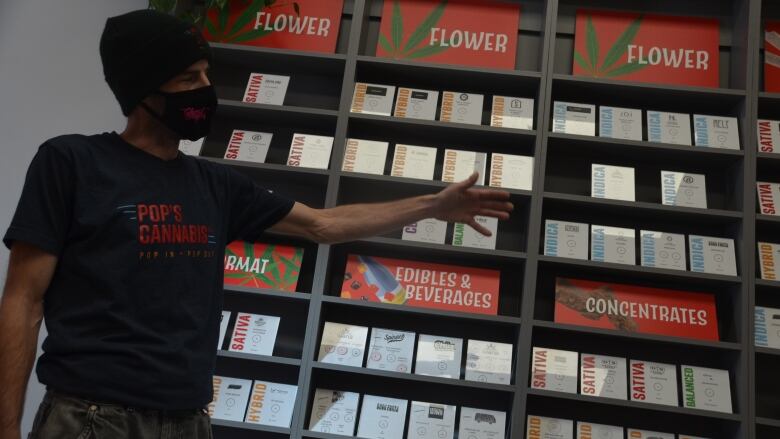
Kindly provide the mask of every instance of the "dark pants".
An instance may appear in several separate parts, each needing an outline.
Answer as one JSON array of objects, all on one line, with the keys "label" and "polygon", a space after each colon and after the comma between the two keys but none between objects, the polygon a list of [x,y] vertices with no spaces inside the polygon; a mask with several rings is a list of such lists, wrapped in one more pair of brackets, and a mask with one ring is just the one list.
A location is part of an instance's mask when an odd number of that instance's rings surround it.
[{"label": "dark pants", "polygon": [[94,402],[47,391],[36,415],[32,429],[28,439],[52,439],[56,438],[91,439],[212,439],[212,434],[209,415],[203,410],[160,411],[156,410],[140,410],[117,405]]}]

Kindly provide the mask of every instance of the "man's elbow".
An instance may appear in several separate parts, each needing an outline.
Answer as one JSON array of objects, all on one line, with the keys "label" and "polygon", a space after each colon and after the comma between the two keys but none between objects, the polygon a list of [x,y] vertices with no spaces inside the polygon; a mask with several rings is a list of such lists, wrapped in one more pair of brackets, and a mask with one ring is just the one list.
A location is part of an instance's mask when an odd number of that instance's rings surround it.
[{"label": "man's elbow", "polygon": [[341,228],[336,220],[325,210],[320,210],[320,211],[316,218],[310,226],[308,235],[311,240],[321,244],[336,244],[344,241],[344,232]]}]

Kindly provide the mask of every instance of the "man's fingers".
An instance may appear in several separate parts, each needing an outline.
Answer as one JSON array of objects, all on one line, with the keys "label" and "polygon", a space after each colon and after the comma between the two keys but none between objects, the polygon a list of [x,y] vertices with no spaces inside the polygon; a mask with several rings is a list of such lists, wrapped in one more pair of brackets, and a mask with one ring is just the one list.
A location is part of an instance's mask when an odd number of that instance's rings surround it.
[{"label": "man's fingers", "polygon": [[468,225],[472,227],[475,230],[485,236],[492,236],[492,232],[488,229],[481,225],[473,218],[471,218],[471,219],[468,223]]},{"label": "man's fingers", "polygon": [[475,185],[479,176],[479,173],[475,171],[469,177],[464,180],[460,182],[459,182],[455,184],[463,189],[467,189]]},{"label": "man's fingers", "polygon": [[484,201],[480,203],[480,209],[487,209],[505,211],[513,211],[514,207],[513,203],[509,202],[501,201]]},{"label": "man's fingers", "polygon": [[507,220],[510,216],[508,212],[504,211],[488,209],[480,209],[477,215],[484,216],[493,217],[497,218],[501,220]]},{"label": "man's fingers", "polygon": [[488,189],[472,189],[473,192],[478,196],[480,200],[506,200],[510,199],[510,193],[506,191],[502,190]]}]

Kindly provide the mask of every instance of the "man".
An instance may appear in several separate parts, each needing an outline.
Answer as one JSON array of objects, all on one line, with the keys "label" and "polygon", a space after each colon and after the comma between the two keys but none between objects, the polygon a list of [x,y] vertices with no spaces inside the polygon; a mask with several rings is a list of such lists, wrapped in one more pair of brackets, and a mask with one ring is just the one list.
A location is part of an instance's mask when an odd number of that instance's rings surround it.
[{"label": "man", "polygon": [[210,400],[221,299],[224,245],[235,239],[257,240],[265,230],[331,243],[384,233],[426,217],[467,223],[483,233],[490,233],[474,221],[475,214],[507,219],[512,207],[506,192],[473,189],[477,174],[436,194],[379,204],[347,205],[329,209],[314,209],[258,187],[250,179],[226,167],[179,154],[178,141],[206,136],[217,99],[207,77],[210,49],[197,30],[170,16],[143,10],[108,19],[100,44],[105,77],[128,120],[125,132],[89,136],[71,135],[51,139],[41,146],[31,164],[16,213],[3,241],[11,250],[8,275],[0,309],[0,439],[18,439],[25,388],[35,356],[39,327],[44,316],[49,330],[37,368],[38,377],[48,390],[35,419],[30,438],[209,438],[210,422],[203,410]]}]

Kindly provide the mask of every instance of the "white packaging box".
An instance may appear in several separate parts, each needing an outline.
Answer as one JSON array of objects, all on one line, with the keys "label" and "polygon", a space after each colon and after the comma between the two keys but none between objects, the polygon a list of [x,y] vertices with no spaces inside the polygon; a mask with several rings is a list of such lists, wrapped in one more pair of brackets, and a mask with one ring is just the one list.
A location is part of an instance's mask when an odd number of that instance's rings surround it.
[{"label": "white packaging box", "polygon": [[180,139],[178,148],[182,153],[193,156],[199,156],[201,152],[205,137],[192,141],[185,139]]},{"label": "white packaging box", "polygon": [[521,129],[529,130],[533,129],[533,123],[534,99],[504,96],[493,96],[491,112],[491,126],[498,127]]},{"label": "white packaging box", "polygon": [[400,87],[398,91],[393,115],[396,117],[429,120],[435,120],[439,92],[435,91]]},{"label": "white packaging box", "polygon": [[508,385],[511,384],[512,360],[513,348],[512,344],[485,341],[469,339],[467,346],[467,356],[465,378],[466,380]]},{"label": "white packaging box", "polygon": [[318,388],[315,392],[312,408],[309,426],[309,430],[325,433],[348,436],[353,436],[355,432],[356,417],[358,406],[359,394],[352,392],[346,392],[322,389]]},{"label": "white packaging box", "polygon": [[778,280],[778,273],[780,270],[780,244],[761,242],[757,243],[758,250],[760,273],[761,279],[766,280]]},{"label": "white packaging box", "polygon": [[636,253],[635,248],[636,242],[634,229],[596,225],[591,225],[591,260],[602,262],[636,265]]},{"label": "white packaging box", "polygon": [[393,105],[395,93],[395,86],[377,84],[361,83],[356,83],[353,95],[351,107],[351,112],[356,113],[379,115],[390,116]]},{"label": "white packaging box", "polygon": [[477,215],[474,218],[476,222],[491,231],[491,236],[486,236],[477,231],[470,226],[462,223],[455,223],[453,231],[452,245],[457,246],[490,249],[495,249],[497,240],[498,230],[498,218],[482,216]]},{"label": "white packaging box", "polygon": [[363,326],[342,324],[331,322],[325,322],[322,335],[318,359],[319,362],[338,364],[356,367],[362,367],[368,328]]},{"label": "white packaging box", "polygon": [[506,412],[472,408],[463,406],[460,412],[459,437],[478,439],[503,439],[505,436]]},{"label": "white packaging box", "polygon": [[686,261],[685,236],[681,234],[642,230],[640,231],[641,261],[641,266],[680,270],[686,270]]},{"label": "white packaging box", "polygon": [[276,75],[260,73],[250,73],[249,77],[243,98],[243,102],[250,103],[277,105],[283,105],[284,100],[290,79],[289,76]]},{"label": "white packaging box", "polygon": [[754,344],[758,347],[766,347],[780,349],[780,309],[759,306],[755,306],[754,313]]},{"label": "white packaging box", "polygon": [[545,223],[544,255],[572,258],[584,260],[588,260],[588,245],[589,225],[584,223],[575,223],[547,219]]},{"label": "white packaging box", "polygon": [[366,368],[392,371],[402,373],[411,373],[414,348],[416,334],[413,332],[379,328],[372,328],[369,346],[369,353],[366,365]]},{"label": "white packaging box", "polygon": [[595,105],[557,101],[554,102],[552,126],[552,132],[559,133],[595,136],[596,127],[595,116]]},{"label": "white packaging box", "polygon": [[391,171],[391,175],[397,177],[413,178],[431,180],[433,179],[436,160],[437,149],[432,147],[416,146],[411,145],[397,144],[395,148]]},{"label": "white packaging box", "polygon": [[405,426],[406,414],[408,402],[407,400],[370,395],[364,395],[358,428],[357,437],[373,439],[402,439]]},{"label": "white packaging box", "polygon": [[407,439],[453,439],[455,428],[456,406],[449,405],[412,401],[411,405],[409,425]]},{"label": "white packaging box", "polygon": [[731,117],[711,116],[694,114],[693,118],[695,145],[709,147],[739,150],[740,146],[737,118]]},{"label": "white packaging box", "polygon": [[532,188],[534,169],[534,161],[533,157],[497,153],[493,153],[491,159],[491,169],[489,181],[489,186],[530,191]]},{"label": "white packaging box", "polygon": [[701,272],[737,276],[736,259],[733,239],[722,238],[694,235],[688,235],[689,241],[690,271],[697,272]]},{"label": "white packaging box", "polygon": [[244,422],[286,428],[290,427],[297,391],[297,386],[256,380],[254,382],[249,404]]},{"label": "white packaging box", "polygon": [[229,323],[231,312],[222,310],[220,318],[220,329],[217,347],[217,351],[218,350],[222,349],[223,344],[226,333]]},{"label": "white packaging box", "polygon": [[402,240],[440,244],[444,244],[446,237],[447,222],[432,218],[427,218],[405,226],[402,231]]},{"label": "white packaging box", "polygon": [[295,133],[292,140],[287,162],[288,166],[322,169],[327,169],[329,164],[334,137]]},{"label": "white packaging box", "polygon": [[342,164],[342,170],[349,172],[356,172],[379,175],[383,175],[389,146],[388,142],[359,139],[355,139],[349,138],[346,143],[344,156]]},{"label": "white packaging box", "polygon": [[626,359],[624,358],[610,356],[589,354],[581,353],[580,372],[580,380],[581,394],[600,397],[619,399],[627,399],[627,372]]},{"label": "white packaging box", "polygon": [[600,164],[592,164],[591,192],[591,196],[595,198],[600,198],[621,200],[628,201],[635,201],[634,168],[628,167],[604,165]]},{"label": "white packaging box", "polygon": [[476,185],[484,185],[487,160],[487,154],[471,151],[445,149],[444,160],[442,172],[442,181],[452,183],[459,182],[468,178],[476,171],[479,175]]},{"label": "white packaging box", "polygon": [[627,438],[630,439],[675,439],[675,435],[671,433],[666,433],[634,429],[629,428],[627,431]]},{"label": "white packaging box", "polygon": [[269,133],[240,130],[237,129],[232,132],[227,149],[224,155],[224,159],[229,160],[236,160],[260,163],[264,163],[272,140],[273,134]]},{"label": "white packaging box", "polygon": [[725,370],[714,369],[710,368],[681,365],[681,384],[683,395],[683,407],[692,408],[728,413],[732,413],[732,406],[730,388],[729,372]]},{"label": "white packaging box", "polygon": [[647,118],[648,140],[652,142],[687,145],[691,145],[690,114],[653,111],[646,111]]},{"label": "white packaging box", "polygon": [[577,422],[577,434],[576,439],[622,439],[624,436],[624,431],[623,427],[600,424],[586,422]]},{"label": "white packaging box", "polygon": [[533,347],[532,357],[531,388],[570,393],[577,393],[578,377],[578,353],[573,351],[568,351],[544,348],[542,347]]},{"label": "white packaging box", "polygon": [[756,183],[760,212],[761,214],[770,215],[780,215],[777,205],[778,201],[780,201],[780,183],[760,182]]},{"label": "white packaging box", "polygon": [[484,96],[480,94],[473,94],[448,91],[442,92],[442,103],[439,115],[439,121],[481,125],[482,117]]},{"label": "white packaging box", "polygon": [[214,399],[209,406],[209,414],[213,419],[217,419],[241,422],[243,420],[251,390],[252,384],[252,380],[215,376],[213,377],[214,395]]},{"label": "white packaging box", "polygon": [[231,351],[257,355],[263,355],[272,356],[280,321],[280,317],[245,313],[238,313],[236,319],[229,349]]},{"label": "white packaging box", "polygon": [[676,365],[636,360],[630,360],[630,390],[631,400],[671,406],[678,406],[677,379]]},{"label": "white packaging box", "polygon": [[638,109],[604,106],[599,106],[599,136],[602,137],[640,141],[643,139],[642,132],[642,110]]},{"label": "white packaging box", "polygon": [[759,119],[757,125],[757,142],[758,152],[767,153],[780,153],[780,121],[763,119]]},{"label": "white packaging box", "polygon": [[661,175],[662,189],[661,193],[662,197],[662,204],[666,205],[690,207],[703,208],[707,209],[706,176],[701,174],[667,171],[662,170]]},{"label": "white packaging box", "polygon": [[459,338],[446,337],[423,334],[420,334],[418,341],[417,354],[414,374],[460,379],[460,374],[463,340]]},{"label": "white packaging box", "polygon": [[573,439],[573,420],[527,415],[526,439]]}]

